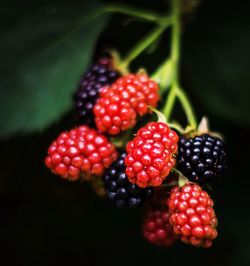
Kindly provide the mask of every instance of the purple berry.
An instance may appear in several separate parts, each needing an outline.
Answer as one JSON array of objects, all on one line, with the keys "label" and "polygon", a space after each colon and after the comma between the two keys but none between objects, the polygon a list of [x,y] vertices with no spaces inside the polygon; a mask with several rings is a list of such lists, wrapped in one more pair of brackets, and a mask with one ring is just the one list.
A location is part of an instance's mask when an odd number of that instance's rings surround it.
[{"label": "purple berry", "polygon": [[112,68],[111,58],[107,56],[99,58],[96,63],[92,64],[85,74],[81,79],[77,90],[74,95],[75,108],[80,122],[88,125],[93,126],[94,122],[93,108],[98,98],[101,89],[105,86],[111,85],[116,79],[120,77],[120,73],[116,70]]}]

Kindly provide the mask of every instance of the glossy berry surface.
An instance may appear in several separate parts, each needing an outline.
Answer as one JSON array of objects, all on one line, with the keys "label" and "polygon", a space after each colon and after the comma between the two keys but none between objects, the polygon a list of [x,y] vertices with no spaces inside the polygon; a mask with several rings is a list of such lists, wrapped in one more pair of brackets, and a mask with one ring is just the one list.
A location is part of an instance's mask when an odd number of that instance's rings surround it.
[{"label": "glossy berry surface", "polygon": [[218,138],[206,134],[187,139],[183,137],[181,138],[179,143],[178,158],[178,168],[190,181],[194,181],[200,183],[208,183],[214,180],[222,174],[225,168],[225,159],[226,155],[223,141]]},{"label": "glossy berry surface", "polygon": [[81,78],[80,83],[74,97],[75,108],[81,122],[88,125],[94,125],[93,107],[97,100],[99,96],[101,89],[106,86],[110,85],[116,80],[117,80],[120,75],[120,73],[114,69],[113,70],[112,61],[110,57],[106,56],[101,58],[89,68],[83,77]]},{"label": "glossy berry surface", "polygon": [[149,79],[145,74],[129,74],[120,78],[109,87],[104,88],[100,93],[100,97],[94,107],[95,120],[97,128],[102,132],[106,132],[113,136],[123,131],[133,127],[136,123],[138,115],[142,116],[149,112],[148,106],[156,107],[159,97],[158,93],[159,89],[158,85],[154,81]]},{"label": "glossy berry surface", "polygon": [[149,209],[146,214],[145,217],[142,228],[143,234],[146,239],[150,242],[155,245],[162,246],[171,246],[174,242],[176,238],[176,236],[173,230],[172,226],[169,221],[169,212],[167,208],[160,208],[158,209]]},{"label": "glossy berry surface", "polygon": [[53,173],[59,175],[63,178],[73,180],[77,180],[81,178],[86,179],[90,179],[94,176],[99,176],[103,174],[104,170],[110,166],[117,158],[117,152],[113,144],[108,141],[106,137],[102,135],[95,130],[91,129],[87,126],[80,126],[80,127],[73,129],[68,132],[62,132],[59,136],[51,145],[48,150],[48,154],[45,160],[46,166],[51,169]]},{"label": "glossy berry surface", "polygon": [[171,191],[170,196],[168,200],[168,205],[170,213],[170,223],[172,224],[174,232],[178,235],[182,241],[188,244],[199,247],[210,247],[212,244],[212,240],[216,238],[217,234],[216,225],[217,227],[217,219],[215,213],[213,209],[213,201],[209,196],[198,184],[189,183],[181,187],[174,187]]},{"label": "glossy berry surface", "polygon": [[169,128],[167,124],[160,122],[150,122],[144,127],[140,129],[137,133],[135,138],[128,143],[126,147],[127,155],[125,159],[126,173],[130,181],[131,182],[136,184],[141,187],[156,186],[160,186],[165,178],[169,175],[170,171],[175,164],[176,160],[174,156],[177,151],[178,136],[174,131]]},{"label": "glossy berry surface", "polygon": [[103,177],[104,182],[108,198],[118,207],[139,207],[151,196],[153,192],[152,188],[141,188],[134,184],[130,183],[125,173],[125,169],[124,160],[126,153],[122,152],[119,157],[111,166],[105,173]]}]

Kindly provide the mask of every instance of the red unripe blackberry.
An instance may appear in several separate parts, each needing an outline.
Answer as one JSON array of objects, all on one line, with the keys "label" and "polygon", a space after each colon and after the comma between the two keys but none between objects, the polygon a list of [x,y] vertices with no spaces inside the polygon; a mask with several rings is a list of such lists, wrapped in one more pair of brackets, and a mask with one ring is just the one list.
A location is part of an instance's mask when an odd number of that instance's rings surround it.
[{"label": "red unripe blackberry", "polygon": [[181,240],[186,243],[199,247],[210,247],[212,244],[212,240],[216,238],[217,234],[216,225],[217,227],[217,219],[215,213],[213,209],[213,201],[209,196],[198,184],[188,183],[182,187],[174,187],[171,191],[170,196],[167,203],[169,208],[170,214],[170,222],[173,227],[174,232],[179,235]]},{"label": "red unripe blackberry", "polygon": [[148,106],[156,107],[159,97],[158,93],[159,87],[154,81],[149,79],[145,74],[129,74],[120,78],[109,87],[107,87],[101,91],[99,99],[94,107],[95,121],[98,129],[103,132],[107,132],[112,135],[118,134],[123,131],[133,127],[136,123],[137,115],[143,116],[150,111]]},{"label": "red unripe blackberry", "polygon": [[141,206],[153,193],[153,188],[141,188],[134,184],[130,183],[125,173],[125,169],[124,160],[126,153],[121,151],[119,158],[108,168],[103,176],[103,179],[107,193],[108,199],[112,202],[118,207],[128,207],[133,208]]},{"label": "red unripe blackberry", "polygon": [[146,126],[142,128],[137,132],[136,136],[133,140],[128,143],[126,147],[127,155],[125,159],[126,170],[126,174],[130,182],[134,183],[143,188],[149,186],[160,186],[165,178],[168,176],[175,163],[176,160],[174,156],[177,151],[178,136],[174,131],[169,128],[167,124],[160,122],[149,122]]},{"label": "red unripe blackberry", "polygon": [[179,142],[178,157],[178,162],[177,167],[190,181],[194,181],[200,183],[208,183],[213,181],[217,179],[223,172],[226,166],[225,158],[226,156],[224,144],[222,140],[216,137],[207,134],[203,134],[192,138],[188,138],[182,137]]},{"label": "red unripe blackberry", "polygon": [[98,59],[96,63],[92,64],[84,75],[81,79],[77,90],[74,95],[74,99],[75,107],[81,123],[89,125],[94,125],[93,108],[99,96],[100,91],[104,87],[112,84],[120,75],[118,71],[114,69],[112,62],[112,58],[108,56],[104,56]]},{"label": "red unripe blackberry", "polygon": [[97,132],[97,131],[86,126],[80,126],[80,127],[73,129],[68,132],[62,132],[59,136],[51,145],[48,150],[48,155],[45,160],[47,167],[51,169],[53,173],[59,175],[63,178],[73,180],[78,180],[79,178],[90,179],[94,176],[99,176],[103,174],[104,170],[110,166],[117,158],[117,152],[113,144],[108,141],[106,137]]},{"label": "red unripe blackberry", "polygon": [[167,208],[161,208],[157,209],[149,209],[146,214],[143,224],[142,228],[143,234],[146,239],[153,244],[160,246],[171,246],[174,242],[176,238],[176,236],[173,230],[172,226],[169,222],[169,213]]}]

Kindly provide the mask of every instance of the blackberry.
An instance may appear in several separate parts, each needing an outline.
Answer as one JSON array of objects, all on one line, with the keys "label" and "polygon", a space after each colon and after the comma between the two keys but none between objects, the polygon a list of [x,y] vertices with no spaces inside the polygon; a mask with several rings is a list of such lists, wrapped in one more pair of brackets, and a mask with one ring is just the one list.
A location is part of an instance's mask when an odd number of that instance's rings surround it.
[{"label": "blackberry", "polygon": [[143,189],[134,184],[130,183],[125,173],[124,159],[126,156],[126,152],[121,152],[119,158],[111,166],[105,173],[103,177],[104,182],[108,198],[113,202],[114,202],[117,207],[137,207],[141,206],[146,199],[153,194],[153,188],[145,188]]},{"label": "blackberry", "polygon": [[173,228],[174,233],[179,236],[182,241],[187,244],[190,244],[197,247],[202,247],[207,248],[211,246],[213,241],[217,236],[217,219],[213,207],[214,204],[212,199],[210,197],[199,185],[192,183],[186,183],[183,187],[176,186],[171,190],[169,200],[168,198],[167,204],[169,208],[169,221]]},{"label": "blackberry", "polygon": [[153,186],[155,187],[160,186],[170,173],[176,162],[175,154],[178,148],[178,142],[179,138],[176,132],[170,129],[167,124],[160,122],[151,122],[138,130],[136,135],[126,146],[126,150],[128,154],[125,159],[126,169],[126,173],[131,183],[136,183],[139,187],[144,188],[149,186]]},{"label": "blackberry", "polygon": [[159,87],[156,82],[152,80],[145,74],[139,73],[135,74],[127,74],[120,78],[109,87],[107,87],[101,91],[100,96],[94,108],[95,120],[97,128],[102,132],[106,132],[111,135],[115,135],[134,127],[137,122],[138,115],[143,116],[150,112],[149,106],[156,107],[159,99]]},{"label": "blackberry", "polygon": [[74,95],[74,99],[75,107],[80,122],[89,125],[94,126],[94,121],[93,108],[99,96],[100,90],[105,86],[111,85],[120,75],[118,71],[113,69],[112,65],[111,58],[107,56],[99,58],[96,63],[92,64],[85,74],[81,79],[77,90]]},{"label": "blackberry", "polygon": [[166,247],[170,246],[174,243],[177,238],[169,221],[169,217],[170,217],[169,211],[167,207],[163,208],[157,208],[149,209],[146,214],[144,220],[142,227],[142,231],[144,236],[147,240],[153,244],[160,246],[166,246]]},{"label": "blackberry", "polygon": [[190,181],[194,181],[200,183],[207,183],[211,182],[215,180],[221,175],[224,170],[226,166],[225,159],[226,156],[224,144],[222,140],[216,137],[206,134],[187,139],[183,137],[179,140],[178,159],[178,168]]},{"label": "blackberry", "polygon": [[84,125],[72,129],[68,132],[63,132],[53,141],[48,150],[48,154],[45,159],[46,166],[54,173],[65,179],[76,180],[82,179],[87,181],[95,177],[100,176],[104,173],[105,169],[109,168],[112,163],[117,160],[118,154],[114,145],[104,136],[99,133],[95,130]]}]

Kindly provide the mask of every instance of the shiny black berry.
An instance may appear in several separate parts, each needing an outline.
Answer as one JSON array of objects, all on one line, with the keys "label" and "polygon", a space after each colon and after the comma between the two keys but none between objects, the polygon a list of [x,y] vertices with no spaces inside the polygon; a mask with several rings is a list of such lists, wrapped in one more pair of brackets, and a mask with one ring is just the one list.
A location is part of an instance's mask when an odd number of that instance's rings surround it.
[{"label": "shiny black berry", "polygon": [[105,186],[108,198],[118,207],[138,207],[142,205],[148,197],[152,196],[153,190],[151,187],[146,188],[141,188],[134,184],[130,183],[125,173],[124,157],[125,158],[127,153],[122,152],[119,157],[104,174],[103,179]]},{"label": "shiny black berry", "polygon": [[189,180],[194,181],[200,183],[209,183],[216,180],[220,176],[224,170],[226,166],[225,158],[226,156],[225,149],[223,141],[218,138],[206,134],[187,139],[183,137],[179,140],[178,159],[178,163],[177,167]]},{"label": "shiny black berry", "polygon": [[97,100],[99,95],[100,90],[105,86],[111,85],[120,75],[120,73],[112,68],[111,58],[107,56],[101,58],[89,68],[85,74],[81,79],[77,90],[74,95],[74,99],[75,107],[80,122],[86,124],[90,125],[94,125],[93,107]]}]

